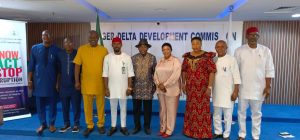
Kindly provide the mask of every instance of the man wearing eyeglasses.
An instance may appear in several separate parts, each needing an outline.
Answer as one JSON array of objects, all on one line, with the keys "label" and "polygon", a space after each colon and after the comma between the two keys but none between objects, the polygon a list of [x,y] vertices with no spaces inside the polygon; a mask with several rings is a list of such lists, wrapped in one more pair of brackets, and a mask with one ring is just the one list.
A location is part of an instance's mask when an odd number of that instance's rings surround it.
[{"label": "man wearing eyeglasses", "polygon": [[239,93],[238,113],[239,129],[239,136],[238,140],[244,140],[246,136],[246,113],[249,105],[251,110],[252,128],[252,138],[255,140],[259,139],[260,135],[261,121],[262,114],[261,109],[264,99],[270,96],[271,83],[271,79],[275,77],[275,73],[272,55],[269,48],[258,43],[259,35],[259,31],[257,27],[251,27],[246,30],[246,34],[247,44],[244,45],[236,49],[235,54],[238,63],[241,76],[241,83]]}]

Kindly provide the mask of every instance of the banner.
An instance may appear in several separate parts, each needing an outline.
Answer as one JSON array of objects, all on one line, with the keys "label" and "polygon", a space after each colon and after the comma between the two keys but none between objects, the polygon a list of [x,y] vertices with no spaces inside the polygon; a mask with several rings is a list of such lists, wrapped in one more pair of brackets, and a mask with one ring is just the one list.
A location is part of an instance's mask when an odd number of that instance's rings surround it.
[{"label": "banner", "polygon": [[[197,36],[202,38],[202,49],[206,51],[210,51],[215,52],[215,44],[218,40],[222,40],[227,41],[229,26],[229,22],[160,22],[102,22],[100,26],[101,26],[102,36],[104,42],[104,46],[110,51],[108,52],[113,52],[111,45],[111,41],[114,37],[119,36],[122,40],[122,51],[133,57],[139,50],[135,47],[138,43],[141,38],[146,38],[152,46],[147,52],[151,53],[156,56],[157,60],[163,57],[161,49],[161,45],[166,42],[170,43],[173,49],[172,54],[177,57],[182,61],[183,60],[182,56],[184,53],[192,51],[191,44],[191,38]],[[232,26],[231,31],[232,31],[231,38],[232,41],[228,47],[228,54],[233,55],[236,48],[242,45],[242,40],[243,22],[239,21],[235,21],[237,22],[232,22]],[[91,29],[94,30],[96,29],[96,23],[91,23]],[[180,99],[185,101],[185,96],[181,96]],[[158,99],[155,95],[153,99]]]},{"label": "banner", "polygon": [[9,120],[27,117],[31,116],[26,108],[27,98],[28,98],[27,93],[28,93],[27,84],[27,65],[26,42],[26,28],[24,22],[4,20],[0,20],[0,31],[1,29],[0,36],[0,105],[4,112],[3,111],[4,116],[4,120]]},{"label": "banner", "polygon": [[[122,39],[123,43],[122,50],[131,56],[138,53],[138,49],[134,46],[139,43],[140,38],[146,38],[152,46],[148,51],[153,54],[159,59],[163,57],[161,49],[161,45],[166,42],[170,42],[173,48],[172,54],[182,60],[182,55],[186,52],[191,51],[191,38],[196,36],[201,37],[203,41],[202,45],[202,49],[206,51],[211,51],[215,52],[215,43],[219,40],[227,40],[228,22],[160,22],[122,22],[118,23],[114,22],[102,22],[100,26],[101,26],[102,35],[104,42],[104,46],[112,53],[111,41],[113,37],[118,36]],[[228,49],[228,53],[232,55],[234,54],[234,50],[238,47],[241,46],[242,40],[243,22],[237,21],[239,22],[232,22],[232,42]],[[96,30],[96,23],[91,23],[91,29]]]}]

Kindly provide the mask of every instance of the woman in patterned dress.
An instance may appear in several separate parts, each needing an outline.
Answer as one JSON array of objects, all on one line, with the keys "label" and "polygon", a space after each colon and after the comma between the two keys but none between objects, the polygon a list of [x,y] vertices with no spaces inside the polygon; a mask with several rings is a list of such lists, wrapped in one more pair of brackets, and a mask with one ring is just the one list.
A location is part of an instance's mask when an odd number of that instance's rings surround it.
[{"label": "woman in patterned dress", "polygon": [[184,58],[182,66],[182,80],[183,84],[182,88],[183,92],[185,92],[187,96],[186,103],[186,110],[184,118],[184,128],[183,132],[186,136],[194,138],[205,139],[212,139],[212,125],[210,111],[210,98],[214,76],[216,69],[215,63],[213,61],[213,57],[215,57],[215,53],[211,52],[206,52],[201,50],[202,42],[201,38],[197,37],[191,38],[192,48],[192,52],[185,53],[183,56]]}]

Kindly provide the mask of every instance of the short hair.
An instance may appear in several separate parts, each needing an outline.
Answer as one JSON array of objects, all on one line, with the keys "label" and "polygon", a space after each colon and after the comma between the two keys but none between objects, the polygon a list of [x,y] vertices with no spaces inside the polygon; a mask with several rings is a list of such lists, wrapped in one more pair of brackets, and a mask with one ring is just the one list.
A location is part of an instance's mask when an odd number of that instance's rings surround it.
[{"label": "short hair", "polygon": [[191,39],[191,43],[193,40],[200,40],[198,41],[202,42],[202,39],[199,37],[194,37]]},{"label": "short hair", "polygon": [[99,36],[98,32],[94,30],[90,30],[92,31],[89,31],[89,35],[93,34],[91,33],[96,33],[97,36]]},{"label": "short hair", "polygon": [[226,46],[224,47],[228,47],[227,43],[225,43],[227,42],[223,40],[219,40],[216,42],[216,46],[218,43],[222,43]]},{"label": "short hair", "polygon": [[42,35],[47,34],[48,37],[51,37],[51,34],[49,30],[44,30],[43,32],[42,30]]},{"label": "short hair", "polygon": [[69,40],[69,41],[73,42],[72,37],[71,39],[68,35],[67,37],[65,37],[63,41]]},{"label": "short hair", "polygon": [[172,52],[172,45],[171,44],[166,42],[167,43],[163,43],[162,48],[162,50],[164,46],[168,46]]}]

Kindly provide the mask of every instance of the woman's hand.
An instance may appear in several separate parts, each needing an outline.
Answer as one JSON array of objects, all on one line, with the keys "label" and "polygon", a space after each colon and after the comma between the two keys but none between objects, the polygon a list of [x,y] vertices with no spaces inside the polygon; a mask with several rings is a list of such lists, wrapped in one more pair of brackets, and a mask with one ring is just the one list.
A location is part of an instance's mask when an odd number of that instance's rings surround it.
[{"label": "woman's hand", "polygon": [[181,86],[182,93],[186,95],[186,86],[187,85],[183,84]]}]

